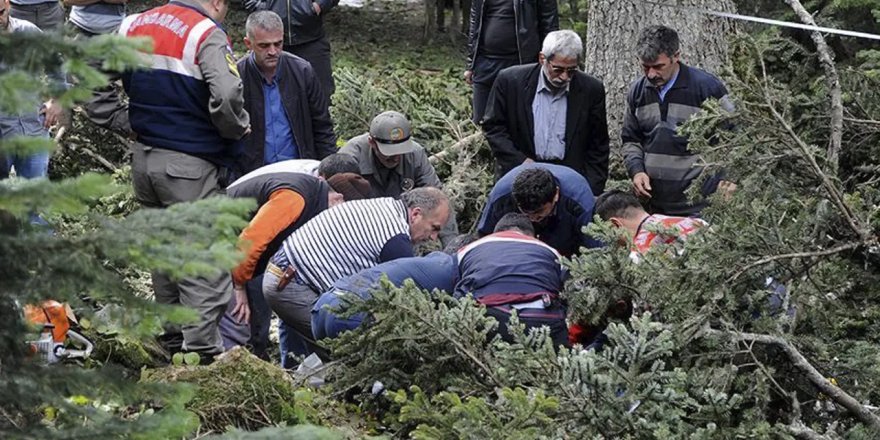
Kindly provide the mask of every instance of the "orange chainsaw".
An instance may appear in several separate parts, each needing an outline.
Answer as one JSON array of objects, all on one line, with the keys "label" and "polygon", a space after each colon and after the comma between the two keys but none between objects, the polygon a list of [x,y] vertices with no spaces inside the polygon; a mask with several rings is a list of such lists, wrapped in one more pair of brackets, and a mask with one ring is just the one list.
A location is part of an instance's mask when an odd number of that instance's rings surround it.
[{"label": "orange chainsaw", "polygon": [[[52,300],[48,300],[39,305],[25,305],[24,310],[25,318],[29,323],[42,326],[42,330],[38,340],[29,342],[33,353],[39,356],[48,364],[52,364],[71,359],[84,359],[89,357],[94,347],[93,343],[80,333],[71,328],[71,323],[76,324],[76,318],[68,305]],[[71,343],[82,348],[70,348]]]}]

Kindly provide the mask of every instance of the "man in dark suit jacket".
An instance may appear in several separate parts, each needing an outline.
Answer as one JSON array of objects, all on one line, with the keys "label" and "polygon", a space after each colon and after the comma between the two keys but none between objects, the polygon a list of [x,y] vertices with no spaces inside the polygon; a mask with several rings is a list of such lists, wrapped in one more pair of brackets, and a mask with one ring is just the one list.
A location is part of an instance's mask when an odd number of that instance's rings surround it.
[{"label": "man in dark suit jacket", "polygon": [[583,49],[580,37],[571,30],[550,32],[544,40],[538,63],[512,67],[503,70],[495,81],[482,125],[486,137],[496,159],[496,180],[518,165],[534,161],[559,164],[572,168],[587,179],[594,195],[602,194],[608,176],[609,142],[605,106],[605,89],[600,81],[578,70],[578,61]]}]

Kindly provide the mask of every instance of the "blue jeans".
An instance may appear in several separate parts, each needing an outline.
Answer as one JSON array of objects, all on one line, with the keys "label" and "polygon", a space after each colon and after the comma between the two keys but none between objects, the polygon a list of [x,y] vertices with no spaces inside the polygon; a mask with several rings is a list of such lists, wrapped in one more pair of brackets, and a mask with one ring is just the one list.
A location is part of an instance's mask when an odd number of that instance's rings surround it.
[{"label": "blue jeans", "polygon": [[26,156],[10,156],[1,161],[0,178],[4,178],[8,177],[13,166],[17,176],[23,178],[30,179],[47,177],[48,173],[49,156],[49,152],[42,152]]},{"label": "blue jeans", "polygon": [[367,317],[366,313],[359,313],[348,318],[343,318],[334,314],[331,310],[339,309],[342,302],[338,294],[335,290],[331,290],[321,295],[312,310],[311,315],[312,329],[314,338],[319,341],[325,338],[335,338],[344,331],[348,331],[356,329],[365,321]]},{"label": "blue jeans", "polygon": [[[21,178],[31,179],[42,178],[46,178],[48,175],[49,152],[43,152],[27,156],[21,157],[20,156],[0,157],[0,179],[8,178],[11,170],[14,167],[17,176]],[[49,227],[48,222],[32,211],[29,217],[30,224],[42,227]],[[52,233],[52,229],[46,228],[47,232]]]}]

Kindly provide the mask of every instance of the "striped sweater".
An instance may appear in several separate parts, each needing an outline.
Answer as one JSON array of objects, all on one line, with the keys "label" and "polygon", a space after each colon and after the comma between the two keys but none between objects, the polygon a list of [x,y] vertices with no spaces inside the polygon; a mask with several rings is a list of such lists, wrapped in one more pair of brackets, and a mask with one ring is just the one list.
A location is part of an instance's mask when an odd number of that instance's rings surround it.
[{"label": "striped sweater", "polygon": [[299,277],[320,292],[328,291],[333,283],[343,277],[352,275],[380,263],[380,255],[387,242],[395,237],[402,235],[409,237],[408,211],[403,202],[390,198],[369,199],[350,201],[324,211],[299,228],[284,241],[282,248],[288,259],[295,265]]},{"label": "striped sweater", "polygon": [[[658,89],[643,77],[633,83],[627,97],[627,108],[621,133],[625,164],[630,178],[641,172],[648,173],[652,187],[650,203],[653,212],[671,215],[690,215],[698,213],[703,206],[691,204],[684,193],[695,178],[699,176],[703,168],[696,165],[699,158],[688,150],[688,139],[677,134],[678,127],[699,111],[704,101],[711,98],[719,99],[724,107],[732,111],[733,107],[728,98],[726,89],[718,78],[702,70],[681,64],[678,77],[661,103]],[[717,179],[704,187],[704,196],[715,190]]]}]

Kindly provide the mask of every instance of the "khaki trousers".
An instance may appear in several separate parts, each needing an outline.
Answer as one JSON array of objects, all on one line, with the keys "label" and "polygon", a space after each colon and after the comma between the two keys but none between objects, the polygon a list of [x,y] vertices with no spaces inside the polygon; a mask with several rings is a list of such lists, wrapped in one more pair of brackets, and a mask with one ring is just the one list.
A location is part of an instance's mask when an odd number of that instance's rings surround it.
[{"label": "khaki trousers", "polygon": [[[151,147],[135,142],[133,148],[132,175],[136,199],[144,206],[154,208],[164,208],[176,203],[192,201],[225,193],[221,183],[221,170],[217,165],[200,158],[179,152]],[[216,355],[224,350],[218,324],[232,297],[232,281],[228,273],[212,278],[197,277],[172,280],[165,274],[154,272],[152,276],[156,302],[164,304],[178,304],[194,310],[199,314],[198,322],[182,326],[184,350]]]}]

